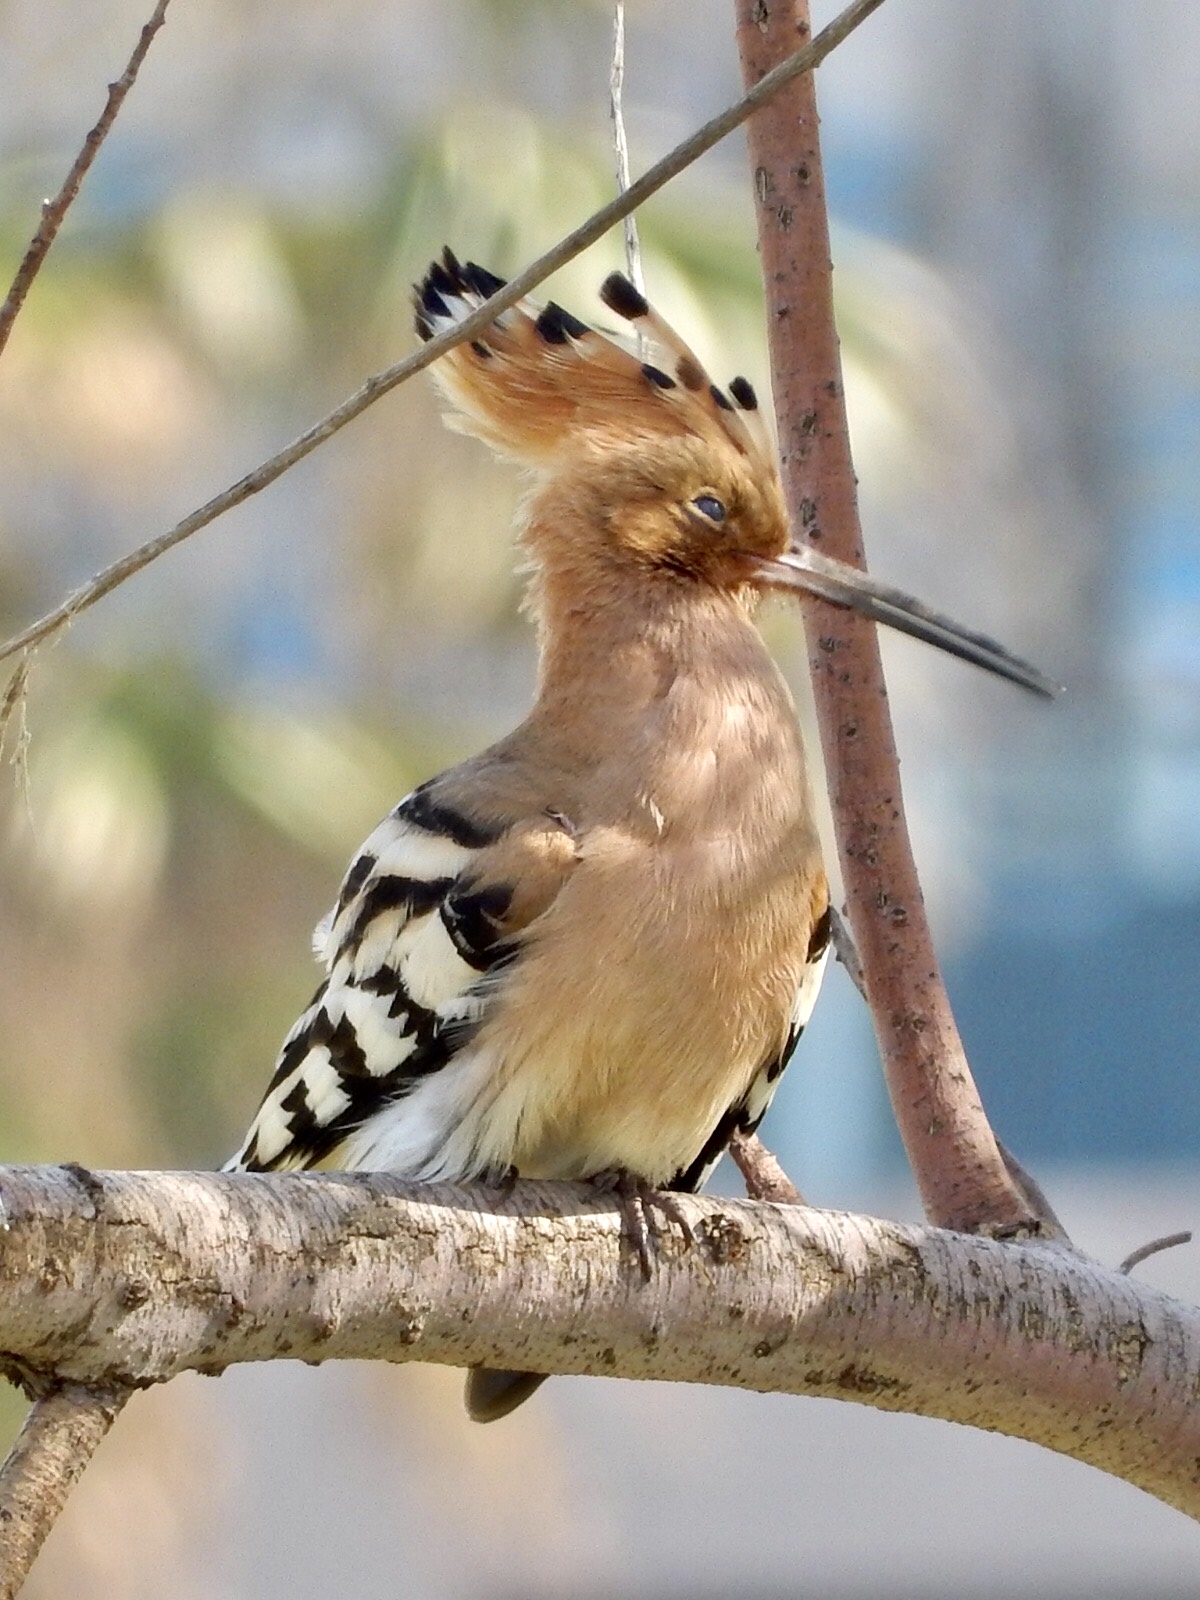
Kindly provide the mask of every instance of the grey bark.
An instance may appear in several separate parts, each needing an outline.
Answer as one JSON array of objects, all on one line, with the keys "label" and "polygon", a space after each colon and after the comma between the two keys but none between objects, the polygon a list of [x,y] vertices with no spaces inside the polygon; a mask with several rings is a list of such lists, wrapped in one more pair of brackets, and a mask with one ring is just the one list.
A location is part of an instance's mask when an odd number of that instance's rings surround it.
[{"label": "grey bark", "polygon": [[111,1427],[130,1391],[109,1386],[92,1389],[69,1383],[49,1389],[35,1401],[0,1474],[0,1600],[11,1600],[19,1591],[50,1530],[94,1452]]},{"label": "grey bark", "polygon": [[214,1374],[243,1360],[375,1358],[680,1380],[839,1398],[961,1422],[1026,1438],[1085,1460],[1200,1518],[1200,1312],[1056,1243],[1006,1242],[807,1208],[680,1196],[695,1243],[667,1225],[652,1282],[644,1284],[624,1245],[616,1204],[575,1185],[521,1184],[505,1199],[488,1190],[407,1185],[384,1176],[313,1174],[261,1177],[182,1173],[87,1173],[77,1168],[0,1168],[0,1364],[34,1394],[63,1382],[110,1390],[158,1383],[188,1369]]}]

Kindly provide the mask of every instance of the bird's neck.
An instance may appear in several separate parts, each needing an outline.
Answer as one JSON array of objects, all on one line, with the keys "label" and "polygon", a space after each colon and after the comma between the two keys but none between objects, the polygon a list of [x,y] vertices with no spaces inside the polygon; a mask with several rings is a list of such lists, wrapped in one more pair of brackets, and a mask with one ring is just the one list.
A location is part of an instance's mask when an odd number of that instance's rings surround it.
[{"label": "bird's neck", "polygon": [[733,658],[745,671],[748,657],[769,666],[769,660],[747,608],[737,596],[720,593],[699,584],[652,577],[604,573],[583,584],[543,582],[538,593],[539,663],[537,696],[533,716],[541,725],[566,726],[583,719],[590,725],[588,737],[595,739],[599,725],[613,726],[643,719],[681,676],[707,679],[716,694]]},{"label": "bird's neck", "polygon": [[538,594],[541,655],[537,701],[518,737],[564,773],[606,772],[615,786],[645,797],[663,814],[690,815],[702,826],[722,827],[743,810],[763,805],[780,824],[806,803],[804,759],[791,696],[741,597],[693,583],[637,574],[607,576],[588,585],[543,583]]}]

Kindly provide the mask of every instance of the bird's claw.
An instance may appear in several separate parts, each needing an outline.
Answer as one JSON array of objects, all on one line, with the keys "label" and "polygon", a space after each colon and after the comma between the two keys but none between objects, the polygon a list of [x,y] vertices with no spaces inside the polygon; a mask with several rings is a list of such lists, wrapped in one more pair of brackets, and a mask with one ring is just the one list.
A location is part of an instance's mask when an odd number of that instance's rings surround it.
[{"label": "bird's claw", "polygon": [[680,1229],[687,1244],[694,1244],[694,1233],[673,1192],[658,1189],[621,1168],[595,1175],[590,1181],[602,1192],[614,1193],[619,1200],[625,1236],[636,1254],[642,1279],[647,1282],[652,1278],[653,1254],[658,1244],[662,1227],[652,1219],[655,1211],[668,1222],[674,1222]]},{"label": "bird's claw", "polygon": [[489,1186],[495,1189],[500,1199],[505,1200],[510,1196],[520,1176],[517,1166],[510,1164],[506,1169],[490,1173],[486,1180]]}]

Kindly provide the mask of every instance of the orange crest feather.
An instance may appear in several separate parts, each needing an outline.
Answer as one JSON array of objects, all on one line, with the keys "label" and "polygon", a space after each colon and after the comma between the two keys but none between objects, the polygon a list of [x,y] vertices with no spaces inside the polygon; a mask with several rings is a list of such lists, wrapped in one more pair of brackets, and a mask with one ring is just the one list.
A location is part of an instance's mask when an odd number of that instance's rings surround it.
[{"label": "orange crest feather", "polygon": [[[735,452],[773,474],[774,467],[752,387],[743,379],[734,379],[728,395],[716,387],[689,348],[624,276],[614,272],[600,289],[604,304],[637,328],[648,351],[659,356],[661,366],[579,320],[552,301],[543,306],[526,299],[504,312],[478,337],[451,350],[434,369],[438,383],[458,410],[460,426],[485,440],[498,452],[534,468],[550,469],[561,452],[586,435],[597,445],[629,446],[639,439],[692,435]],[[473,262],[460,263],[448,247],[414,291],[416,332],[426,340],[463,319],[503,286],[503,280]]]}]

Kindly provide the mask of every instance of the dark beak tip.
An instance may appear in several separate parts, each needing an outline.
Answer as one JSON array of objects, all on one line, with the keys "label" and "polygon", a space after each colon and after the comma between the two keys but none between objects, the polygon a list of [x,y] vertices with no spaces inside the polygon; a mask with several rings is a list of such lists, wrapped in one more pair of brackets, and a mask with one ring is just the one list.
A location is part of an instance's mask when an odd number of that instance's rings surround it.
[{"label": "dark beak tip", "polygon": [[856,567],[827,556],[811,547],[793,545],[775,559],[760,559],[756,564],[756,580],[765,587],[806,591],[833,604],[857,611],[870,619],[911,636],[1011,682],[1044,699],[1054,700],[1064,688],[987,636],[971,630]]}]

